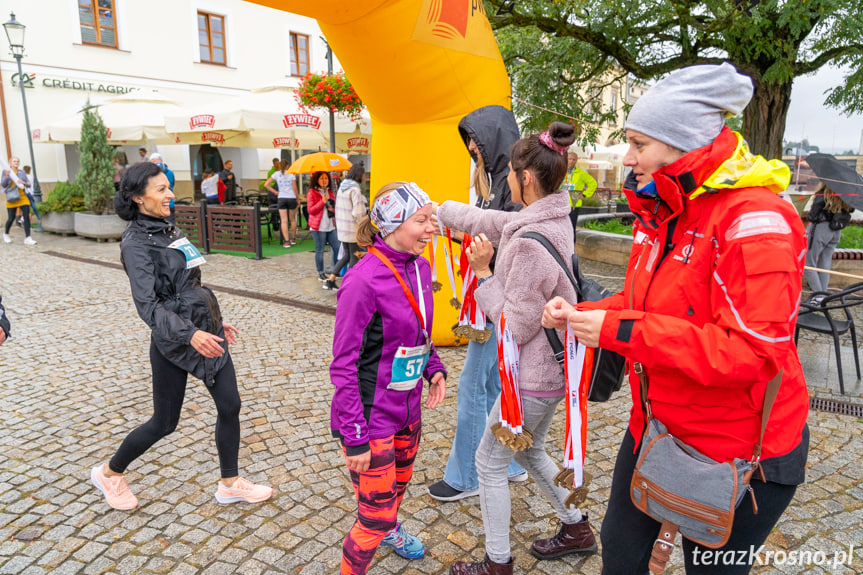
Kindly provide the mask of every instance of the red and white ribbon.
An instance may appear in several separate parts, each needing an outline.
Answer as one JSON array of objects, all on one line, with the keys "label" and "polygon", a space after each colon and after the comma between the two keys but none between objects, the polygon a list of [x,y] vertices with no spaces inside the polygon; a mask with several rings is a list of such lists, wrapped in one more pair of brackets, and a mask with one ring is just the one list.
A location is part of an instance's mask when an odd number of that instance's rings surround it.
[{"label": "red and white ribbon", "polygon": [[564,467],[574,470],[574,487],[579,489],[583,484],[583,476],[587,427],[587,397],[594,356],[594,349],[585,347],[575,337],[571,329],[568,325],[566,335],[565,363],[566,385],[566,415]]},{"label": "red and white ribbon", "polygon": [[524,420],[522,401],[518,384],[519,356],[519,346],[514,340],[512,332],[506,326],[505,318],[502,313],[497,328],[498,366],[501,382],[501,398],[500,421],[502,426],[510,430],[516,435],[522,433]]},{"label": "red and white ribbon", "polygon": [[442,236],[446,238],[444,241],[444,247],[446,266],[447,271],[452,292],[453,299],[456,301],[458,297],[455,284],[454,271],[454,262],[452,252],[452,245],[451,232],[448,227],[445,231],[442,223],[438,219],[439,228]]},{"label": "red and white ribbon", "polygon": [[466,254],[466,250],[470,245],[472,237],[465,232],[462,242],[462,248],[460,258],[460,267],[462,278],[462,303],[459,314],[458,323],[459,326],[469,326],[477,330],[481,331],[485,329],[486,321],[486,317],[484,313],[477,304],[475,298],[475,292],[477,288],[477,278],[474,272],[470,266]]}]

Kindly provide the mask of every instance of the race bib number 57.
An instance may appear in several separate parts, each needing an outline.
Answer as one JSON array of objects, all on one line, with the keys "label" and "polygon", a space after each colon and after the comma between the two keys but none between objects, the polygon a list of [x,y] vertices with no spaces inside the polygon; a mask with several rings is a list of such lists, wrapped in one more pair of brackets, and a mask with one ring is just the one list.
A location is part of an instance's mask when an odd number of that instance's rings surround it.
[{"label": "race bib number 57", "polygon": [[412,390],[421,380],[422,374],[429,359],[429,352],[426,346],[407,347],[401,345],[397,350],[393,360],[391,381],[387,388],[397,390]]}]

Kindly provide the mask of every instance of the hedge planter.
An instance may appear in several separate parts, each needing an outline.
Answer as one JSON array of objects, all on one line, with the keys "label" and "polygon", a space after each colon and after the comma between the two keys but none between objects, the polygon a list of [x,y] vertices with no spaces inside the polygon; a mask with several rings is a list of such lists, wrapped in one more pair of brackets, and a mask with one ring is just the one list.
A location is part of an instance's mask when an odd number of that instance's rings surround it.
[{"label": "hedge planter", "polygon": [[53,233],[65,235],[75,235],[75,212],[50,212],[42,215],[41,225],[44,230]]},{"label": "hedge planter", "polygon": [[607,207],[603,206],[590,206],[582,205],[579,209],[579,214],[592,214],[607,213],[608,211]]},{"label": "hedge planter", "polygon": [[108,215],[97,215],[90,212],[75,212],[74,230],[77,235],[98,240],[120,240],[127,224],[128,223],[114,214]]}]

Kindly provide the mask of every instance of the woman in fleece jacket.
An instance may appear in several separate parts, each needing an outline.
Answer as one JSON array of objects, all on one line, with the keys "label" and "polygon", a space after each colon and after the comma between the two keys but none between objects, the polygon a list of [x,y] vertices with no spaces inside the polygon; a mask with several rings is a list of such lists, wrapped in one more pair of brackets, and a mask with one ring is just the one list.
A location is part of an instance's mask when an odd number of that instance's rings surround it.
[{"label": "woman in fleece jacket", "polygon": [[396,182],[383,187],[376,196],[369,215],[358,224],[357,244],[370,252],[346,275],[338,298],[330,375],[335,388],[331,409],[331,433],[340,440],[358,503],[358,517],[343,543],[341,574],[365,574],[380,543],[394,548],[397,554],[409,559],[423,558],[425,547],[417,537],[406,532],[397,519],[399,506],[409,482],[421,434],[421,400],[424,377],[429,383],[427,408],[435,408],[445,398],[446,372],[428,335],[433,321],[433,298],[430,265],[421,255],[433,235],[432,204],[427,195],[413,183]]},{"label": "woman in fleece jacket", "polygon": [[[500,443],[489,426],[500,420],[501,402],[500,395],[489,414],[486,427],[476,455],[481,507],[486,538],[486,556],[481,563],[455,562],[449,572],[458,575],[512,574],[514,565],[510,552],[509,534],[511,513],[507,470],[513,457],[538,484],[554,508],[563,526],[556,536],[534,542],[532,552],[537,557],[548,559],[575,552],[595,552],[596,544],[586,516],[563,503],[569,491],[553,484],[559,468],[545,451],[545,438],[557,405],[563,399],[565,379],[540,324],[545,303],[550,296],[575,297],[575,292],[565,273],[552,256],[538,241],[520,236],[528,232],[537,232],[546,237],[566,261],[572,252],[573,234],[569,218],[568,195],[558,190],[566,172],[566,152],[574,140],[573,126],[555,121],[546,132],[517,140],[510,152],[509,186],[513,201],[525,206],[518,212],[485,210],[451,201],[442,204],[436,212],[443,225],[474,235],[475,240],[467,250],[468,259],[479,280],[475,295],[478,305],[499,328],[502,315],[514,341],[520,346],[518,378],[523,407],[523,425],[533,433],[533,446],[517,453]],[[488,263],[494,250],[497,246],[495,273],[491,273]]]}]

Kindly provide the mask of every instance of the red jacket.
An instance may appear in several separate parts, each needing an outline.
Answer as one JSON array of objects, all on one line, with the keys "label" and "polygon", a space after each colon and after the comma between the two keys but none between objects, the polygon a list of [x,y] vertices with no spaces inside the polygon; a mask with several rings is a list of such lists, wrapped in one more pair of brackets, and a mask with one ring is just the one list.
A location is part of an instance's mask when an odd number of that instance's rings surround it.
[{"label": "red jacket", "polygon": [[[762,452],[764,459],[786,454],[799,444],[808,413],[808,393],[793,337],[800,295],[806,245],[802,221],[791,205],[775,195],[781,178],[765,179],[772,187],[737,186],[730,178],[717,178],[716,170],[740,176],[741,172],[719,170],[732,164],[726,160],[739,153],[738,136],[726,128],[712,144],[691,152],[656,172],[654,178],[662,203],[642,198],[627,190],[629,201],[639,219],[623,292],[596,304],[583,304],[583,308],[607,309],[600,337],[600,346],[624,354],[632,362],[641,362],[649,378],[649,394],[654,415],[668,427],[668,431],[714,459],[728,461],[736,457],[749,458],[760,433],[760,421],[766,384],[780,369],[784,369],[781,387],[765,435]],[[639,442],[644,425],[637,374],[630,371],[633,402],[629,429]],[[761,173],[779,170],[758,159]],[[737,167],[755,159],[747,154]]]},{"label": "red jacket", "polygon": [[[325,207],[325,201],[320,191],[312,187],[307,194],[307,207],[309,214],[309,228],[318,232],[322,218],[326,212]],[[335,203],[335,196],[332,190],[328,190],[328,195]]]}]

